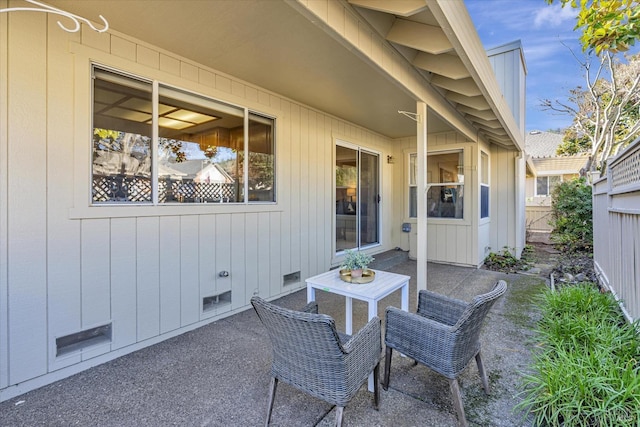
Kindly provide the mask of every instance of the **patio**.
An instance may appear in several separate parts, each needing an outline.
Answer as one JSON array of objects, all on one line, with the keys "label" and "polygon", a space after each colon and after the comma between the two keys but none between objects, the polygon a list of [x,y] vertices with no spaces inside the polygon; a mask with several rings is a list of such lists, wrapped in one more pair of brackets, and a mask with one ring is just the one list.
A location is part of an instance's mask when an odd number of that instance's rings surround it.
[{"label": "patio", "polygon": [[[264,424],[269,380],[270,342],[254,311],[248,310],[198,329],[117,359],[0,404],[0,425],[23,426],[156,426],[171,425],[216,426],[255,426]],[[534,315],[528,311],[530,297],[545,283],[542,276],[502,273],[436,264],[428,264],[428,289],[465,300],[489,290],[498,279],[505,279],[509,285],[506,295],[497,302],[487,318],[483,332],[483,355],[491,386],[491,396],[484,394],[475,363],[470,364],[459,379],[469,424],[477,426],[531,426],[521,413],[512,411],[517,402],[518,380],[530,357],[526,342]],[[372,396],[364,386],[345,409],[343,426],[457,426],[457,421],[446,379],[407,359],[402,359],[394,353],[389,391],[381,390],[380,411],[373,410]],[[285,384],[279,384],[272,419],[273,426],[328,426],[333,424],[335,411],[330,405],[301,393]],[[320,311],[334,316],[339,329],[344,329],[344,298],[324,292],[317,292]],[[389,267],[382,264],[384,256],[380,256],[376,268],[411,275],[409,311],[414,311],[416,294],[416,262],[407,260]],[[291,309],[301,307],[306,303],[306,290],[301,290],[275,301]],[[365,323],[367,311],[364,302],[354,301],[354,330]],[[380,302],[378,314],[382,316],[387,305],[400,306],[400,296],[398,291]]]}]

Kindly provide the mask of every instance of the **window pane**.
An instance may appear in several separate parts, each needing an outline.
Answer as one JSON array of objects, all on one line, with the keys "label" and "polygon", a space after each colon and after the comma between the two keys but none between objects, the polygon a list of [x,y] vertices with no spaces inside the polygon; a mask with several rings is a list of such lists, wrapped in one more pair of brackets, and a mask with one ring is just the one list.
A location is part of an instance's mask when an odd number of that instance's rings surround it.
[{"label": "window pane", "polygon": [[463,218],[463,207],[464,185],[432,185],[427,192],[427,201],[428,217],[441,218],[455,218],[459,219]]},{"label": "window pane", "polygon": [[481,191],[481,201],[480,214],[480,218],[485,218],[489,217],[489,187],[485,185],[481,185],[480,189]]},{"label": "window pane", "polygon": [[357,190],[358,178],[358,151],[342,146],[336,145],[336,245],[336,251],[358,248],[357,231],[357,210],[358,194]]},{"label": "window pane", "polygon": [[417,216],[417,187],[410,187],[409,190],[409,217],[414,218],[418,217]]},{"label": "window pane", "polygon": [[464,177],[463,152],[462,151],[456,152],[440,154],[430,154],[427,158],[427,177],[429,183],[464,183]]},{"label": "window pane", "polygon": [[413,186],[417,185],[416,177],[417,175],[417,154],[410,154],[409,159],[409,185]]},{"label": "window pane", "polygon": [[275,177],[274,170],[275,166],[274,145],[274,120],[254,114],[250,114],[249,121],[249,201],[264,201],[271,202],[275,201]]},{"label": "window pane", "polygon": [[545,177],[537,177],[536,182],[536,195],[540,196],[544,196],[548,195],[548,177],[544,176]]},{"label": "window pane", "polygon": [[152,156],[151,147],[152,87],[150,83],[94,68],[93,105],[92,191],[92,199],[93,203],[114,202],[122,203],[135,202],[152,202],[151,167]]},{"label": "window pane", "polygon": [[488,156],[485,152],[481,152],[481,183],[484,184],[489,184],[489,165]]},{"label": "window pane", "polygon": [[173,89],[160,86],[159,93],[158,125],[159,123],[158,156],[159,203],[205,203],[244,202],[242,177],[243,173],[242,159],[244,150],[243,138],[244,132],[244,110],[242,109]]}]

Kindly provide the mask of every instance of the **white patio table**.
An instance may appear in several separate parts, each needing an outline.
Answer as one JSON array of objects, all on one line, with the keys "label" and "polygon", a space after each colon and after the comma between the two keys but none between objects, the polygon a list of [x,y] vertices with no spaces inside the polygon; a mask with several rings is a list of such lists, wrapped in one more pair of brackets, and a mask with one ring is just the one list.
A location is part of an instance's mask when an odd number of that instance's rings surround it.
[{"label": "white patio table", "polygon": [[[368,321],[377,315],[378,302],[396,290],[401,289],[401,309],[408,312],[409,290],[409,284],[410,276],[375,270],[375,278],[372,282],[363,284],[349,283],[342,280],[339,276],[339,270],[335,269],[306,279],[307,289],[307,302],[314,301],[316,289],[345,296],[345,333],[352,336],[353,321],[352,312],[352,298],[368,302]],[[369,391],[373,391],[373,376],[370,375],[368,385]]]}]

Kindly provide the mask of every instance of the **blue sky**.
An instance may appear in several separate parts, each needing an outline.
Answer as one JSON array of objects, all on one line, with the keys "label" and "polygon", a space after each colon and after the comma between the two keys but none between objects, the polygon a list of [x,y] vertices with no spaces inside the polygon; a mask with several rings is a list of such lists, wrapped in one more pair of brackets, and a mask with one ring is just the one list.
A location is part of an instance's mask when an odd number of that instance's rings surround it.
[{"label": "blue sky", "polygon": [[584,57],[578,41],[580,33],[572,30],[575,24],[575,11],[568,7],[562,9],[558,3],[550,6],[543,0],[464,0],[483,44],[487,49],[518,40],[522,42],[527,69],[527,131],[564,128],[570,125],[571,117],[547,111],[543,111],[540,106],[541,99],[564,99],[571,88],[584,85],[584,74],[574,54],[582,61]]}]

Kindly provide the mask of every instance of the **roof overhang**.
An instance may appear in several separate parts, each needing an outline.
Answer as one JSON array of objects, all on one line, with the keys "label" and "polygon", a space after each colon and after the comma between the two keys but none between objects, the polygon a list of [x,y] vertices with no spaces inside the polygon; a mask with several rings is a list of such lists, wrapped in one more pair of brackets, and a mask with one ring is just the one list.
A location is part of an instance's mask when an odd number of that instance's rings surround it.
[{"label": "roof overhang", "polygon": [[[297,1],[226,0],[206,1],[193,0],[150,2],[146,0],[111,1],[50,0],[51,5],[90,19],[96,19],[101,13],[108,20],[112,32],[136,38],[218,71],[223,78],[227,74],[392,138],[416,135],[415,123],[399,114],[398,110],[414,111],[419,97],[403,88],[355,52],[355,48],[327,32],[310,13],[301,13],[301,9],[312,7],[310,3]],[[338,5],[351,9],[384,38],[389,48],[397,50],[415,70],[419,70],[429,94],[439,101],[427,103],[435,114],[429,114],[428,132],[455,130],[505,147],[519,149],[525,145],[513,117],[501,94],[491,66],[463,2],[443,0],[351,0]],[[313,7],[324,3],[316,2]]]}]

